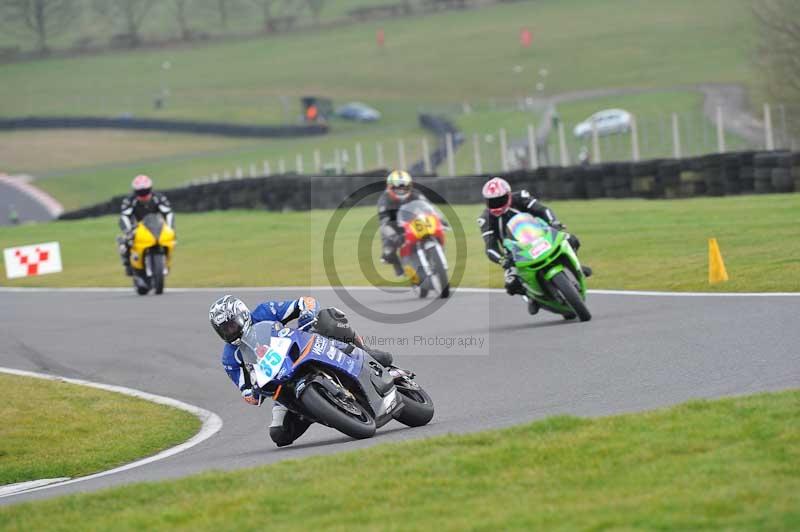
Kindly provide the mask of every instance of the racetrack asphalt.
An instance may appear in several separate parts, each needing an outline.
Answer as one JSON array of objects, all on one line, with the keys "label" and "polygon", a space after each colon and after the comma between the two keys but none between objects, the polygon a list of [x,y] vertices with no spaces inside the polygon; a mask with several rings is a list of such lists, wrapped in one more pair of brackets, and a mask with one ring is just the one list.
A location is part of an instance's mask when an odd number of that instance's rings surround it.
[{"label": "racetrack asphalt", "polygon": [[7,225],[11,225],[9,218],[12,209],[16,210],[19,219],[19,223],[23,223],[33,221],[48,221],[53,219],[53,215],[35,198],[6,182],[0,181],[0,226]]},{"label": "racetrack asphalt", "polygon": [[[497,291],[459,291],[432,316],[407,325],[388,325],[349,313],[357,331],[395,353],[396,364],[413,370],[434,399],[437,413],[429,426],[412,429],[391,421],[370,440],[355,441],[326,427],[314,426],[292,446],[278,450],[267,436],[270,408],[247,406],[220,366],[221,343],[208,325],[207,308],[215,298],[230,291],[252,306],[266,299],[294,298],[309,293],[300,289],[249,289],[169,291],[162,296],[138,297],[131,291],[26,291],[0,293],[0,366],[124,386],[177,399],[218,413],[225,423],[219,433],[201,444],[168,459],[117,474],[0,499],[1,505],[136,482],[180,477],[208,470],[229,470],[311,455],[346,451],[387,442],[508,426],[557,414],[595,416],[657,408],[696,398],[710,398],[800,387],[800,296],[667,297],[636,294],[589,294],[588,303],[594,317],[589,323],[567,322],[553,314],[528,315],[522,301]],[[412,311],[421,305],[409,292],[397,293],[374,289],[351,292],[359,301],[378,311],[395,313]],[[323,305],[349,309],[331,289],[313,289]],[[47,408],[47,398],[33,394],[30,400]]]}]

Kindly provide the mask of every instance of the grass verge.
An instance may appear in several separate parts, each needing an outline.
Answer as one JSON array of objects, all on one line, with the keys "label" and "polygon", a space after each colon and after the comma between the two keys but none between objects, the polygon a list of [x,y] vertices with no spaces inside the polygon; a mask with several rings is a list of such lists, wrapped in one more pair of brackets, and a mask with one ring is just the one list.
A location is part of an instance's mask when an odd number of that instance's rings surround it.
[{"label": "grass verge", "polygon": [[[800,231],[795,219],[800,209],[800,194],[787,194],[680,200],[608,200],[547,202],[583,243],[579,256],[596,271],[589,284],[591,288],[692,291],[800,291]],[[321,241],[332,211],[290,212],[232,211],[178,215],[178,246],[167,286],[314,286],[331,284],[325,272]],[[114,240],[117,230],[115,218],[104,218],[0,228],[0,248],[57,240],[61,242],[64,273],[5,281],[8,286],[131,286],[122,274]],[[342,283],[350,285],[369,284],[362,268],[380,256],[374,230],[365,227],[376,222],[374,208],[355,208],[346,215],[335,238],[335,265]],[[463,225],[466,235],[466,262],[462,286],[502,287],[500,269],[486,259],[478,228],[474,221],[482,210],[481,206],[454,206],[454,212]],[[707,283],[708,237],[717,237],[731,280],[710,287]],[[451,237],[446,250],[453,270],[456,250]],[[388,277],[381,283],[389,284],[390,267],[376,263],[377,271]],[[358,245],[362,230],[366,238]]]},{"label": "grass verge", "polygon": [[800,391],[713,401],[695,401],[664,410],[596,419],[557,417],[504,430],[392,444],[345,454],[287,461],[264,467],[230,473],[209,473],[177,481],[144,484],[0,509],[0,527],[6,530],[69,529],[190,529],[195,530],[252,529],[260,517],[267,516],[271,527],[283,530],[339,529],[344,530],[402,529],[501,530],[616,528],[688,530],[707,529],[798,529],[800,518]]},{"label": "grass verge", "polygon": [[[284,112],[279,95],[318,94],[341,100],[357,98],[381,105],[381,100],[419,102],[512,97],[530,93],[539,79],[536,73],[547,68],[545,94],[585,88],[638,86],[664,87],[703,82],[754,82],[754,71],[748,58],[754,33],[753,20],[745,0],[672,0],[667,11],[659,0],[608,0],[593,2],[574,0],[541,0],[409,18],[400,18],[265,39],[226,42],[210,45],[0,65],[0,115],[53,114],[87,114],[151,116],[251,122],[275,122]],[[534,34],[534,46],[522,50],[518,39],[521,26],[529,26]],[[153,110],[153,96],[167,86],[171,94],[165,109]],[[378,50],[373,41],[379,27],[385,30],[386,46]],[[172,64],[168,71],[161,68],[165,60]]]},{"label": "grass verge", "polygon": [[0,485],[47,478],[75,477],[109,469],[156,453],[186,440],[200,429],[200,421],[193,415],[184,411],[119,394],[67,383],[0,374],[0,462]]}]

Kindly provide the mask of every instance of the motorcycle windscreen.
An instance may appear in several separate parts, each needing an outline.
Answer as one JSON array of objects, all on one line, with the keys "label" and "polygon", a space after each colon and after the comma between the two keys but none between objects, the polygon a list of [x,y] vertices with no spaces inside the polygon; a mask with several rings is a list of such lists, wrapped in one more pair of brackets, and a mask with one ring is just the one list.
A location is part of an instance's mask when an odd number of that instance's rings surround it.
[{"label": "motorcycle windscreen", "polygon": [[533,259],[543,255],[552,249],[552,244],[548,239],[550,232],[550,227],[544,222],[527,213],[520,213],[511,218],[507,224],[508,229],[512,239],[518,243],[520,247],[527,250]]},{"label": "motorcycle windscreen", "polygon": [[256,324],[249,329],[242,338],[239,348],[245,363],[252,365],[258,386],[263,388],[270,381],[277,376],[287,356],[292,343],[290,339],[274,337],[282,328],[278,322],[264,321]]},{"label": "motorcycle windscreen", "polygon": [[157,241],[161,234],[162,228],[164,224],[164,218],[158,214],[150,213],[143,218],[142,223],[154,237]]},{"label": "motorcycle windscreen", "polygon": [[428,202],[423,200],[414,200],[401,206],[398,211],[397,216],[397,220],[400,225],[410,222],[419,217],[435,216],[438,219],[445,219],[441,213],[435,206]]}]

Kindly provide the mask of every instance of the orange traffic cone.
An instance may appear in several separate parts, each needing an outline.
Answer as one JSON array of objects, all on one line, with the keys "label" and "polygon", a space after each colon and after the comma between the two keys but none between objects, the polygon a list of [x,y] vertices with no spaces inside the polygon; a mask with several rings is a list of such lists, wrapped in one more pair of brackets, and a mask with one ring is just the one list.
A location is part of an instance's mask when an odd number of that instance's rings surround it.
[{"label": "orange traffic cone", "polygon": [[709,284],[712,284],[724,281],[728,281],[729,279],[716,238],[709,238],[709,261],[708,280]]}]

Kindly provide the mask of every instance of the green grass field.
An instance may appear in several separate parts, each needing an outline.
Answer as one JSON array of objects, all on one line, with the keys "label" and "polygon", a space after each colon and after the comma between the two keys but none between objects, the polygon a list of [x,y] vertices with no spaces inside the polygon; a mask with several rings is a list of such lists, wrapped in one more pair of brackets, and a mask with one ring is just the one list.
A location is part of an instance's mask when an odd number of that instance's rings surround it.
[{"label": "green grass field", "polygon": [[[272,122],[283,114],[278,95],[322,94],[339,100],[357,97],[373,102],[394,101],[421,104],[428,102],[454,103],[469,99],[516,96],[532,92],[540,67],[549,69],[546,93],[597,87],[665,87],[707,81],[753,81],[752,67],[748,59],[752,36],[751,18],[745,0],[674,0],[667,11],[659,0],[546,0],[337,28],[324,31],[182,49],[158,50],[12,64],[0,66],[0,115],[82,113],[153,115],[152,96],[167,85],[172,95],[164,116]],[[521,25],[532,27],[535,46],[521,50],[517,36]],[[373,44],[374,32],[382,26],[387,34],[387,48],[381,52]],[[522,66],[524,74],[514,75],[513,66]],[[172,66],[167,72],[160,67],[168,59]]]},{"label": "green grass field", "polygon": [[[600,2],[544,0],[323,29],[314,32],[232,42],[0,65],[0,115],[83,114],[150,116],[260,123],[297,122],[300,95],[317,94],[333,98],[337,104],[350,100],[362,100],[385,113],[381,123],[366,126],[334,121],[332,134],[322,140],[242,141],[198,139],[131,136],[129,151],[110,141],[104,133],[54,132],[48,141],[38,135],[32,144],[28,133],[0,133],[0,170],[44,175],[39,184],[70,208],[90,204],[125,191],[132,175],[149,171],[164,188],[242,166],[244,171],[268,158],[273,169],[283,157],[287,169],[293,169],[296,155],[304,156],[304,168],[312,168],[312,150],[321,149],[324,162],[333,162],[333,149],[347,149],[352,161],[355,142],[363,141],[366,166],[377,166],[374,142],[384,143],[385,166],[397,165],[396,140],[406,141],[408,162],[420,157],[419,139],[425,134],[417,125],[417,110],[445,110],[466,101],[481,112],[457,118],[466,134],[494,135],[493,144],[484,145],[484,169],[499,169],[498,129],[507,128],[510,140],[523,137],[534,113],[487,109],[490,101],[506,102],[534,91],[538,81],[546,81],[543,95],[586,88],[609,87],[667,87],[708,81],[753,83],[754,75],[749,56],[754,31],[746,0],[674,0],[667,11],[655,0],[604,0]],[[632,96],[615,103],[644,113],[643,117],[697,111],[697,96],[671,92],[645,102]],[[474,164],[468,146],[457,155],[457,172],[471,172]],[[534,46],[521,50],[517,36],[521,25],[533,29]],[[561,112],[582,120],[584,110],[608,103],[596,100]],[[170,93],[165,109],[153,110],[153,97],[167,87]],[[388,45],[381,51],[373,44],[376,29],[384,28]],[[352,7],[352,2],[331,7],[330,16]],[[664,152],[643,143],[642,155]],[[28,155],[35,144],[37,153],[54,154],[46,157]],[[546,80],[538,72],[548,70]]]},{"label": "green grass field", "polygon": [[0,462],[0,486],[23,481],[63,477],[76,477],[112,468],[156,453],[186,440],[200,429],[200,421],[190,413],[128,396],[61,382],[0,374]]},{"label": "green grass field", "polygon": [[296,460],[230,473],[210,473],[170,482],[140,484],[101,492],[0,508],[0,528],[10,531],[48,529],[181,530],[259,529],[265,524],[280,530],[334,529],[339,530],[413,529],[470,530],[632,529],[665,530],[735,529],[748,530],[796,530],[800,525],[800,391],[712,401],[697,401],[658,411],[594,419],[557,417],[504,430],[383,445],[354,452]]},{"label": "green grass field", "polygon": [[[662,201],[631,200],[564,201],[547,203],[582,241],[581,259],[595,269],[589,288],[694,291],[800,291],[800,233],[795,219],[800,207],[800,194],[773,195]],[[232,211],[201,214],[177,214],[178,244],[167,286],[317,286],[330,284],[324,272],[320,237],[331,218],[331,211],[292,212]],[[3,282],[10,286],[129,286],[129,280],[123,276],[114,240],[117,229],[116,218],[109,217],[79,221],[25,225],[14,228],[0,228],[0,248],[57,240],[61,242],[64,273]],[[355,253],[362,229],[375,218],[374,208],[357,208],[346,215],[335,238],[335,265],[343,283],[351,285],[368,284],[360,266],[378,257],[377,239],[367,239],[361,251]],[[475,219],[481,211],[481,206],[456,206],[454,212],[465,228],[467,249],[463,286],[502,287],[501,270],[486,259]],[[711,286],[707,285],[707,239],[717,237],[731,281]],[[452,268],[456,250],[451,237],[447,249]],[[377,263],[377,270],[390,277],[390,267]],[[370,237],[376,233],[370,229],[366,234]]]}]

